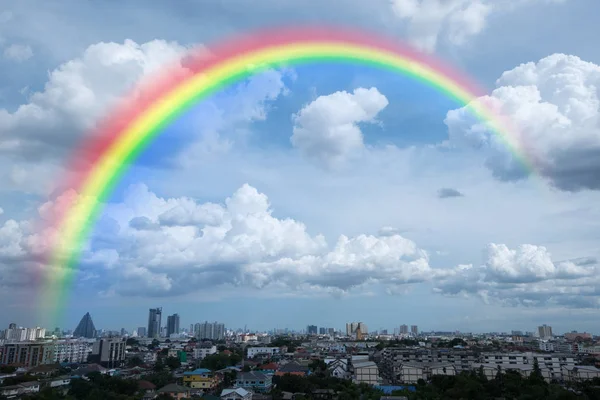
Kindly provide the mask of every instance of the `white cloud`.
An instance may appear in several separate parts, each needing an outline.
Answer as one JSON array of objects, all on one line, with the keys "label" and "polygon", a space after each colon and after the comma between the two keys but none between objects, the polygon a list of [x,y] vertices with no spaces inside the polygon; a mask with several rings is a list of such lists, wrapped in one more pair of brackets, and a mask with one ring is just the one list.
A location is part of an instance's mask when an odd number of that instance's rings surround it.
[{"label": "white cloud", "polygon": [[348,159],[360,153],[364,148],[363,135],[357,123],[366,122],[374,122],[376,115],[389,104],[387,98],[375,88],[369,88],[357,88],[351,93],[341,91],[325,96],[321,96],[303,108],[293,116],[294,125],[291,143],[301,151],[303,155],[323,166],[330,168],[340,167]]},{"label": "white cloud", "polygon": [[33,56],[33,51],[30,46],[17,44],[13,44],[4,49],[4,57],[10,60],[18,62],[22,62],[27,60]]},{"label": "white cloud", "polygon": [[390,0],[391,7],[394,14],[405,23],[409,40],[417,47],[424,51],[431,52],[435,50],[441,38],[445,37],[449,44],[456,45],[462,45],[470,38],[479,34],[485,29],[489,16],[493,13],[506,12],[528,4],[541,3],[561,3],[567,0]]},{"label": "white cloud", "polygon": [[[515,124],[527,153],[526,158],[533,161],[534,167],[555,186],[563,190],[600,189],[600,79],[600,66],[584,61],[577,57],[561,54],[554,54],[534,63],[526,63],[504,73],[497,82],[497,87],[492,94],[481,99],[495,107]],[[526,174],[521,165],[487,128],[472,119],[466,108],[448,112],[446,120],[449,130],[451,143],[485,149],[488,155],[487,164],[496,177],[505,180],[520,179]]]}]

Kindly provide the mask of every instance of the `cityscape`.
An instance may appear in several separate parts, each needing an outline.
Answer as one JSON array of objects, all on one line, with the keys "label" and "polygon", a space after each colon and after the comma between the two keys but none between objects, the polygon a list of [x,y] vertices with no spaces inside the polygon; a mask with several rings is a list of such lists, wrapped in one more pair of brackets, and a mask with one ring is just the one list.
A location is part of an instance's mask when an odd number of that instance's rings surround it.
[{"label": "cityscape", "polygon": [[[409,398],[398,394],[415,392],[419,384],[444,376],[457,376],[464,373],[482,373],[488,381],[498,379],[499,374],[517,374],[526,378],[538,371],[544,382],[570,386],[600,379],[600,336],[575,331],[558,334],[546,323],[529,332],[515,331],[499,333],[475,334],[460,332],[421,332],[417,325],[402,324],[392,330],[370,331],[365,322],[348,322],[343,329],[310,325],[301,330],[276,329],[266,332],[253,331],[246,328],[229,329],[219,322],[191,322],[184,327],[177,312],[164,318],[162,307],[149,308],[147,325],[131,329],[96,329],[91,313],[86,313],[74,329],[22,327],[13,322],[0,333],[0,395],[9,398],[34,394],[45,388],[65,389],[77,378],[102,374],[118,379],[135,379],[146,400],[166,394],[174,398],[207,397],[217,393],[221,398],[264,399],[287,398],[286,391],[277,390],[277,385],[293,385],[282,380],[289,376],[310,378],[325,374],[353,385],[367,385],[388,398]],[[159,387],[148,380],[157,379],[157,370],[171,382]],[[294,398],[315,395],[319,391],[308,393],[289,393]],[[4,381],[17,384],[3,385]]]}]

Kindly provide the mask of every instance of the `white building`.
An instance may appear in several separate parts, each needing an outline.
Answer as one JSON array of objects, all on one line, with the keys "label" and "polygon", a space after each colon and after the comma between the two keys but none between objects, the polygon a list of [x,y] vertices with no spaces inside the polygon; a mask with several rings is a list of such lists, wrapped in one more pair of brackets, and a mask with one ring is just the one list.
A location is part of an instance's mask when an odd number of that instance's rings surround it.
[{"label": "white building", "polygon": [[214,345],[210,346],[205,346],[194,348],[193,353],[193,357],[196,359],[201,360],[205,358],[205,357],[209,355],[216,354],[217,352],[217,347]]},{"label": "white building", "polygon": [[220,398],[223,400],[252,400],[252,392],[242,388],[234,388],[232,389],[224,389],[221,393]]},{"label": "white building", "polygon": [[262,355],[267,355],[271,356],[273,355],[280,354],[280,348],[278,347],[250,347],[248,348],[247,349],[247,357],[250,358],[254,358],[255,356]]},{"label": "white building", "polygon": [[89,342],[84,340],[58,340],[53,342],[54,356],[54,362],[57,363],[67,362],[72,363],[80,363],[87,362],[89,354],[91,353],[91,346]]},{"label": "white building", "polygon": [[381,379],[379,375],[379,370],[377,366],[374,362],[370,361],[362,361],[362,360],[352,364],[353,375],[352,380],[354,384],[366,383],[372,385],[377,385],[381,384]]}]

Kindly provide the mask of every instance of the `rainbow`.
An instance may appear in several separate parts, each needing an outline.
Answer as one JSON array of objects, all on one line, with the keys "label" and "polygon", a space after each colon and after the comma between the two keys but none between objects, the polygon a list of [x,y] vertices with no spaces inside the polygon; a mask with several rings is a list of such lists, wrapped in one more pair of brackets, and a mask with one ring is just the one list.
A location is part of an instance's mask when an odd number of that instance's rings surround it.
[{"label": "rainbow", "polygon": [[503,141],[519,160],[529,169],[525,148],[517,132],[508,121],[489,105],[476,99],[485,93],[466,77],[439,61],[398,42],[367,34],[339,29],[303,28],[264,31],[233,40],[211,48],[209,55],[204,51],[193,51],[185,62],[186,70],[179,63],[144,81],[106,118],[74,154],[69,170],[78,171],[61,186],[75,189],[80,196],[63,204],[46,226],[52,234],[46,254],[46,269],[44,273],[44,303],[57,311],[61,309],[71,284],[79,257],[105,201],[127,168],[153,139],[171,122],[192,106],[221,89],[268,68],[327,62],[361,64],[406,75],[435,88],[445,95],[465,105]]}]

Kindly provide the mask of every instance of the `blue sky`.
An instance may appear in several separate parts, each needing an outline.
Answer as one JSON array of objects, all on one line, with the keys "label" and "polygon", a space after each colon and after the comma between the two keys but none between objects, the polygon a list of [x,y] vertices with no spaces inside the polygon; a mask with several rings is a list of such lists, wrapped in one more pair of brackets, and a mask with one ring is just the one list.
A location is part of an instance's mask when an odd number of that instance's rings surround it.
[{"label": "blue sky", "polygon": [[[566,1],[398,0],[369,3],[347,0],[334,3],[257,1],[251,10],[237,0],[189,1],[176,3],[131,1],[91,4],[72,1],[36,3],[23,0],[0,9],[0,183],[0,300],[7,306],[0,311],[0,324],[75,326],[83,313],[90,311],[97,327],[131,329],[145,324],[148,307],[162,306],[165,313],[180,313],[183,327],[202,320],[218,320],[233,328],[302,328],[309,324],[340,328],[348,321],[363,321],[372,329],[393,329],[402,324],[417,324],[423,329],[487,331],[533,330],[538,324],[552,324],[558,332],[575,329],[600,332],[592,316],[600,305],[598,271],[600,220],[600,163],[600,56],[593,39],[600,33],[592,17],[600,6],[593,1]],[[46,321],[32,279],[36,238],[29,225],[39,218],[38,206],[50,207],[63,193],[55,188],[74,147],[127,89],[162,65],[182,57],[190,45],[210,45],[225,35],[290,23],[336,24],[361,28],[404,41],[455,66],[480,83],[532,146],[538,163],[537,176],[515,180],[515,161],[510,152],[449,98],[407,77],[362,66],[322,64],[267,71],[233,86],[192,107],[153,142],[120,181],[96,227],[90,250],[82,256],[79,275],[61,321]]]}]

